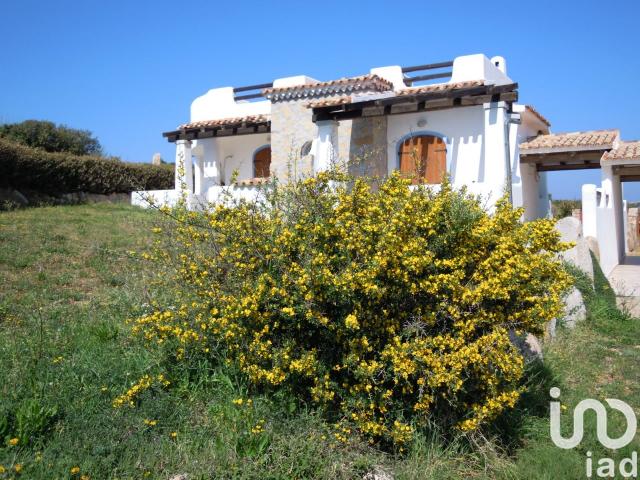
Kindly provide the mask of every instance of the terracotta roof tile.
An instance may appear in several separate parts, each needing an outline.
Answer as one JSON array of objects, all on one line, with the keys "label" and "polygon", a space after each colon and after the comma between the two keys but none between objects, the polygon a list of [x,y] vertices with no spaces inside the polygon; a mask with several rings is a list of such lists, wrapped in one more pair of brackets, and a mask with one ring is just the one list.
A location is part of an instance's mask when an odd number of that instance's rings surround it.
[{"label": "terracotta roof tile", "polygon": [[245,123],[248,124],[265,123],[269,121],[270,117],[267,115],[248,115],[250,116],[218,119],[192,122],[180,125],[178,128],[179,130],[196,128],[217,127],[226,127],[239,126]]},{"label": "terracotta roof tile", "polygon": [[541,114],[531,105],[526,105],[526,110],[527,110],[548,126],[551,126],[551,124],[547,118],[546,118]]},{"label": "terracotta roof tile", "polygon": [[393,89],[392,83],[385,79],[374,74],[369,74],[360,76],[329,81],[283,87],[276,87],[263,90],[263,95],[273,101],[292,100],[303,98],[315,98],[323,96],[334,95],[365,91],[385,91]]},{"label": "terracotta roof tile", "polygon": [[236,182],[238,186],[256,186],[262,184],[263,184],[269,181],[269,177],[256,177],[248,179],[247,179]]},{"label": "terracotta roof tile", "polygon": [[316,108],[342,105],[352,103],[352,98],[349,96],[341,96],[332,98],[316,100],[317,101],[308,102],[305,106],[308,108]]},{"label": "terracotta roof tile", "polygon": [[412,87],[400,90],[396,92],[396,96],[401,96],[418,94],[440,92],[480,86],[484,85],[484,80],[476,80],[472,81],[468,81],[451,83],[443,83]]},{"label": "terracotta roof tile", "polygon": [[[450,91],[484,85],[484,81],[478,80],[476,81],[471,81],[452,83],[445,83],[428,85],[416,87],[411,87],[393,92],[389,92],[390,96],[402,97],[419,94],[428,93],[432,93]],[[307,108],[316,108],[336,106],[352,103],[358,103],[367,101],[367,93],[357,93],[350,96],[346,95],[335,98],[322,99],[310,102],[306,104]],[[371,93],[372,97],[376,94]]]},{"label": "terracotta roof tile", "polygon": [[621,141],[615,148],[610,151],[604,153],[602,159],[603,161],[626,160],[640,160],[640,141]]},{"label": "terracotta roof tile", "polygon": [[619,136],[619,130],[599,130],[595,131],[574,132],[557,134],[547,134],[534,137],[520,144],[520,150],[557,150],[559,151],[577,149],[586,149],[593,146],[597,149],[605,149],[612,148],[614,143]]}]

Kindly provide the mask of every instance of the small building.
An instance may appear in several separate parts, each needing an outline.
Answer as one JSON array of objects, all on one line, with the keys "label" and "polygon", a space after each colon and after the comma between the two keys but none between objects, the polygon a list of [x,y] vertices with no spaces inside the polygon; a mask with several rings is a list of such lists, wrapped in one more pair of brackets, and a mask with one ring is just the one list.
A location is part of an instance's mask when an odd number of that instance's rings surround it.
[{"label": "small building", "polygon": [[[322,82],[306,76],[281,78],[265,84],[212,89],[192,102],[190,120],[163,134],[176,148],[176,181],[174,190],[134,192],[132,202],[143,207],[150,196],[158,203],[174,204],[183,192],[191,209],[220,201],[222,194],[251,199],[255,197],[261,184],[274,175],[281,181],[312,175],[337,163],[345,166],[356,175],[385,176],[396,170],[411,177],[414,183],[428,184],[436,190],[446,174],[455,188],[464,186],[472,193],[481,195],[490,209],[506,191],[515,207],[524,207],[524,221],[547,216],[550,210],[546,176],[549,171],[586,168],[603,168],[602,203],[621,210],[620,176],[615,172],[632,172],[635,179],[634,160],[620,150],[622,144],[617,131],[582,132],[560,135],[550,134],[550,122],[531,106],[518,103],[518,84],[508,77],[505,59],[477,54],[457,57],[452,61],[408,67],[392,66],[373,68],[365,75]],[[597,222],[618,226],[622,214],[607,214],[604,208],[598,212],[583,207],[585,225]],[[625,237],[612,227],[615,239],[606,264],[619,262],[624,253],[619,240]]]}]

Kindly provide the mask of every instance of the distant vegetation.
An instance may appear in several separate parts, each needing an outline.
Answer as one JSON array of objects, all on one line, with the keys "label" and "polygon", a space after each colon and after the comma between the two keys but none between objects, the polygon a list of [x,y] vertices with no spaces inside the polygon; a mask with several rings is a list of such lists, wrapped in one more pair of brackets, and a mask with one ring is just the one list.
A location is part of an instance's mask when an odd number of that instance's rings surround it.
[{"label": "distant vegetation", "polygon": [[554,218],[563,218],[568,216],[572,216],[572,211],[575,209],[581,209],[581,200],[552,200],[552,214]]},{"label": "distant vegetation", "polygon": [[51,152],[64,152],[79,155],[91,155],[100,156],[104,152],[100,143],[90,131],[70,128],[64,125],[57,125],[50,121],[34,120],[28,120],[18,123],[0,125],[0,137],[31,147]]}]

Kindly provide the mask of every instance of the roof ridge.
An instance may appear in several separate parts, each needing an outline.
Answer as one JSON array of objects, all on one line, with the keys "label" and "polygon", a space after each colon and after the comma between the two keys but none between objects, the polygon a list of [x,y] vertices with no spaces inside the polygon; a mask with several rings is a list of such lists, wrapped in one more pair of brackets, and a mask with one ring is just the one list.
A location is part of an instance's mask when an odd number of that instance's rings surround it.
[{"label": "roof ridge", "polygon": [[612,129],[601,129],[591,130],[575,131],[551,133],[537,135],[537,137],[542,136],[547,136],[570,135],[577,135],[593,133],[606,133],[617,132],[621,131],[617,128]]},{"label": "roof ridge", "polygon": [[324,81],[317,81],[312,83],[291,85],[279,87],[272,87],[263,89],[263,94],[266,94],[274,92],[284,91],[298,89],[317,88],[318,87],[335,85],[343,83],[355,82],[365,80],[372,80],[384,82],[392,88],[393,86],[391,82],[384,78],[376,74],[366,74],[350,77],[341,77],[337,79]]},{"label": "roof ridge", "polygon": [[534,106],[530,104],[526,104],[525,107],[528,110],[541,121],[547,125],[549,128],[551,125],[550,121],[537,110]]},{"label": "roof ridge", "polygon": [[388,80],[376,74],[367,74],[354,77],[346,77],[335,80],[309,83],[279,87],[268,88],[263,90],[262,94],[272,101],[289,100],[294,100],[302,98],[349,94],[366,90],[372,90],[377,92],[393,90],[393,84]]}]

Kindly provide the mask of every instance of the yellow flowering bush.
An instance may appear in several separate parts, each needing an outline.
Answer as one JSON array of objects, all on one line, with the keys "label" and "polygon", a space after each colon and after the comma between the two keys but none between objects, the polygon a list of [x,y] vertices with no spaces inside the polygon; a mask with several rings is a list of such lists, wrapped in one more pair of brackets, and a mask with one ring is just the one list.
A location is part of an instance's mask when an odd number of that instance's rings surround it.
[{"label": "yellow flowering bush", "polygon": [[[143,256],[155,263],[159,278],[174,287],[169,303],[133,321],[133,331],[152,345],[159,345],[173,362],[186,362],[195,355],[234,363],[257,389],[284,389],[325,411],[336,424],[336,438],[342,440],[355,431],[374,440],[400,445],[413,437],[415,429],[432,422],[466,431],[475,430],[517,402],[524,360],[509,338],[510,332],[542,334],[546,323],[561,313],[561,296],[570,282],[556,256],[563,246],[551,220],[521,223],[521,211],[513,210],[506,200],[499,202],[493,214],[486,213],[479,200],[444,183],[437,193],[423,186],[409,188],[409,181],[394,175],[381,182],[350,178],[339,172],[327,172],[314,177],[282,185],[272,182],[257,202],[229,200],[196,213],[180,207],[165,211],[167,221],[155,227],[155,247]],[[127,405],[138,392],[130,391],[114,402]],[[141,390],[152,384],[149,377],[136,386]]]}]

